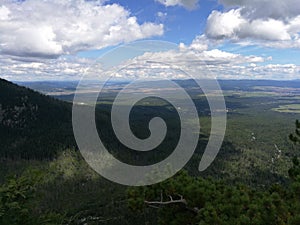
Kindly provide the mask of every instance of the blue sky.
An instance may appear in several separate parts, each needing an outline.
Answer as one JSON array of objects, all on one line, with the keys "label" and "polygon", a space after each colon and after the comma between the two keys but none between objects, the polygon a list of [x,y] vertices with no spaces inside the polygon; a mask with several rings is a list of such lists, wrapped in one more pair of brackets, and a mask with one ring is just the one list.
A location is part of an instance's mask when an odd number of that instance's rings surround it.
[{"label": "blue sky", "polygon": [[[297,0],[143,0],[139,1],[133,0],[47,0],[43,1],[31,0],[16,1],[12,0],[0,0],[0,77],[11,80],[74,80],[78,79],[87,66],[95,59],[119,45],[141,40],[161,40],[175,43],[179,49],[195,54],[208,62],[216,76],[223,79],[276,79],[283,80],[300,78],[300,5]],[[176,56],[167,55],[172,59]]]},{"label": "blue sky", "polygon": [[[207,18],[210,14],[212,10],[224,8],[215,1],[210,0],[202,1],[201,5],[197,6],[194,10],[188,10],[181,6],[166,7],[166,6],[156,1],[150,0],[137,1],[131,0],[128,1],[124,0],[122,1],[109,1],[112,3],[118,3],[124,6],[132,12],[132,14],[136,16],[141,23],[146,21],[159,22],[163,22],[165,27],[165,32],[161,39],[177,43],[182,42],[186,43],[190,43],[196,36],[204,32]],[[161,19],[156,15],[160,12],[166,14],[165,18]]]}]

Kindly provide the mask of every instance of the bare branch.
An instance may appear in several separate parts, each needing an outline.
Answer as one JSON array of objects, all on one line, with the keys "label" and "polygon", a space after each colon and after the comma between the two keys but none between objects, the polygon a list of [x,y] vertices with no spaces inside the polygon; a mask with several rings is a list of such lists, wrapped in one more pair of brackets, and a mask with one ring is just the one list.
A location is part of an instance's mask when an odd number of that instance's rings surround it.
[{"label": "bare branch", "polygon": [[187,203],[185,199],[184,199],[182,195],[176,195],[180,197],[180,199],[175,199],[175,201],[171,195],[168,195],[168,196],[170,199],[170,201],[163,201],[163,196],[161,191],[161,200],[159,201],[145,201],[146,204],[151,205],[163,205],[176,204],[180,203],[186,205],[187,205]]},{"label": "bare branch", "polygon": [[186,200],[184,199],[178,199],[180,200],[176,200],[164,201],[166,202],[162,201],[143,201],[147,204],[151,204],[164,205],[172,204],[181,203],[186,204]]},{"label": "bare branch", "polygon": [[187,201],[184,199],[182,195],[176,195],[180,197],[180,199],[175,199],[175,201],[171,195],[169,195],[167,196],[171,199],[168,201],[163,201],[163,196],[161,191],[161,200],[159,201],[145,201],[143,202],[149,206],[149,207],[156,208],[160,208],[160,206],[164,206],[174,204],[180,204],[184,205],[184,206],[187,210],[192,211],[192,212],[197,214],[199,211],[199,209],[197,207],[193,208],[188,207]]}]

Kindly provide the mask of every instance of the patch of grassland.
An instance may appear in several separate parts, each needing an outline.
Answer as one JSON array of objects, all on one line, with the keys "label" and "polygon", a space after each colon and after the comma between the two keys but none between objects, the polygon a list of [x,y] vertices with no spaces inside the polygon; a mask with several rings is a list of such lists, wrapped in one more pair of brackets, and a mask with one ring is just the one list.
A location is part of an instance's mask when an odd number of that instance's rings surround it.
[{"label": "patch of grassland", "polygon": [[272,110],[277,112],[284,113],[295,113],[300,114],[300,104],[291,104],[287,105],[282,105],[277,108],[273,108]]}]

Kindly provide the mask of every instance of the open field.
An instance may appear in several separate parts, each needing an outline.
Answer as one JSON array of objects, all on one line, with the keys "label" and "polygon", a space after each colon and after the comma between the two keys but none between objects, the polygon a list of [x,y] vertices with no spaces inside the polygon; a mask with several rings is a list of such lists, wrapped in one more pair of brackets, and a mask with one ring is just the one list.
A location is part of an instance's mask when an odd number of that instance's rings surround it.
[{"label": "open field", "polygon": [[286,113],[294,113],[299,114],[300,112],[300,104],[290,104],[288,105],[281,105],[277,108],[273,108],[272,110],[277,112]]}]

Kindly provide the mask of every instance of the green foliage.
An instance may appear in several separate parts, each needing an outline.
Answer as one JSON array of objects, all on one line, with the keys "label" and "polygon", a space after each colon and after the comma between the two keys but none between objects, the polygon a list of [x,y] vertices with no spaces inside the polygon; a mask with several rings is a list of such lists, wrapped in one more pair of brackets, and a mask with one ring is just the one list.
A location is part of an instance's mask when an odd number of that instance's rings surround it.
[{"label": "green foliage", "polygon": [[294,134],[290,134],[289,137],[290,140],[294,143],[295,143],[295,144],[300,142],[300,124],[299,120],[296,120],[295,124],[296,126],[295,132]]},{"label": "green foliage", "polygon": [[19,177],[13,177],[8,179],[7,182],[0,187],[0,224],[19,225],[21,224],[24,225],[59,224],[62,222],[62,215],[52,213],[48,214],[47,213],[40,215],[35,211],[34,207],[32,200],[37,196],[35,195],[37,186],[41,183],[43,178],[43,174],[41,171],[28,169]]},{"label": "green foliage", "polygon": [[[258,191],[243,185],[232,186],[218,180],[198,178],[194,178],[183,172],[165,182],[148,187],[136,188],[131,188],[128,192],[129,205],[132,210],[142,210],[143,207],[158,207],[159,215],[158,223],[162,225],[173,224],[171,225],[190,224],[212,225],[210,224],[227,225],[237,224],[244,225],[271,225],[294,224],[298,221],[299,209],[299,192],[300,182],[295,182],[292,189],[287,190],[279,186],[273,186],[270,190],[262,191]],[[182,199],[185,201],[176,202],[176,199]]]},{"label": "green foliage", "polygon": [[[291,179],[295,180],[299,179],[300,175],[300,161],[298,157],[296,156],[294,156],[292,160],[293,165],[292,168],[290,168],[288,172]],[[289,135],[290,140],[295,144],[296,147],[300,142],[300,124],[299,120],[296,120],[295,127],[296,125],[295,133]]]},{"label": "green foliage", "polygon": [[[158,224],[162,225],[173,224],[171,225],[190,224],[209,225],[213,224],[220,225],[230,225],[234,224],[241,225],[293,225],[300,224],[300,160],[295,156],[292,161],[293,165],[289,170],[289,176],[293,181],[287,189],[278,184],[272,185],[269,189],[263,190],[259,190],[242,185],[230,185],[214,179],[206,179],[199,177],[192,177],[185,172],[181,172],[172,178],[162,183],[146,187],[134,188],[130,188],[127,193],[129,207],[134,211],[140,211],[144,208],[151,207],[157,208],[158,212]],[[296,133],[290,135],[290,140],[296,143],[300,143],[300,124],[298,120],[296,122]]]},{"label": "green foliage", "polygon": [[296,179],[300,176],[300,162],[298,158],[296,157],[294,157],[293,160],[293,167],[291,169],[290,168],[288,172],[291,179],[295,180]]}]

